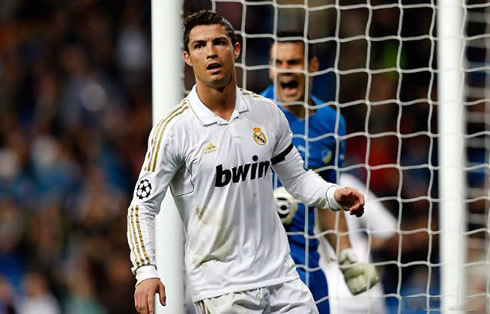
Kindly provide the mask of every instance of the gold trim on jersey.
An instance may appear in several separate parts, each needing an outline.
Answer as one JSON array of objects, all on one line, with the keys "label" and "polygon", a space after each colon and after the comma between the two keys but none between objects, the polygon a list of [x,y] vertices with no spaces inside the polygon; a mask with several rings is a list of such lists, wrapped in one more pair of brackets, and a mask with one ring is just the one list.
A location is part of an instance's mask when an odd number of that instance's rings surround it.
[{"label": "gold trim on jersey", "polygon": [[136,266],[139,267],[143,264],[144,264],[144,260],[137,242],[136,238],[137,238],[136,234],[136,230],[134,226],[134,206],[131,206],[129,210],[130,212],[130,235],[132,234],[133,250],[135,257]]},{"label": "gold trim on jersey", "polygon": [[136,225],[138,230],[138,234],[141,247],[146,261],[146,264],[150,264],[150,260],[147,253],[144,243],[144,241],[141,230],[139,218],[139,207],[137,204],[135,210]]},{"label": "gold trim on jersey", "polygon": [[240,88],[241,94],[245,96],[251,96],[255,98],[259,98],[264,97],[260,95],[250,91]]},{"label": "gold trim on jersey", "polygon": [[185,102],[181,109],[174,114],[173,116],[168,118],[165,122],[160,132],[158,139],[158,144],[157,144],[155,156],[153,158],[153,166],[151,171],[154,172],[156,168],[156,164],[161,143],[163,137],[163,133],[164,133],[169,123],[176,117],[180,115],[185,112],[188,108],[187,102]]},{"label": "gold trim on jersey", "polygon": [[174,115],[176,111],[180,110],[185,103],[186,103],[186,99],[183,99],[183,100],[179,105],[172,109],[168,115],[164,118],[159,121],[155,128],[155,130],[152,137],[150,141],[150,146],[148,149],[148,154],[147,159],[148,163],[146,167],[145,166],[145,170],[150,171],[151,165],[152,156],[154,155],[156,146],[156,142],[158,134],[159,134],[162,127],[167,120]]},{"label": "gold trim on jersey", "polygon": [[162,138],[166,128],[169,123],[176,117],[185,112],[188,107],[187,99],[185,98],[180,105],[175,108],[166,118],[161,120],[157,126],[150,143],[151,143],[151,154],[148,155],[148,162],[146,167],[146,171],[150,171],[154,172],[156,168],[156,162],[157,160]]},{"label": "gold trim on jersey", "polygon": [[210,314],[210,312],[207,308],[204,302],[204,300],[202,300],[198,302],[199,306],[199,311],[200,309],[201,314]]},{"label": "gold trim on jersey", "polygon": [[[128,231],[129,243],[131,255],[131,261],[136,265],[136,269],[137,268],[141,266],[137,255],[135,250],[136,247],[135,240],[132,233],[132,229],[130,223],[129,223],[131,219],[131,214],[129,214],[128,217]],[[128,212],[131,213],[131,208],[130,209],[129,207]]]},{"label": "gold trim on jersey", "polygon": [[[150,170],[150,166],[152,157],[154,153],[155,147],[155,137],[158,133],[165,119],[162,119],[157,125],[155,129],[155,131],[152,137],[150,142],[151,148],[149,146],[148,150],[148,154],[147,159],[148,162],[145,170],[148,171]],[[179,108],[175,108],[170,114],[173,114],[174,111],[178,109]]]}]

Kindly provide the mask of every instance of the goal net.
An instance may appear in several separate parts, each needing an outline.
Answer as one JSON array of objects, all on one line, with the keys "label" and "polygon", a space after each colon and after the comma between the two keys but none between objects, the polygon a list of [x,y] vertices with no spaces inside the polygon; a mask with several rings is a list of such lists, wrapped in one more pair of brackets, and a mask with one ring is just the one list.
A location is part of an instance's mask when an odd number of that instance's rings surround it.
[{"label": "goal net", "polygon": [[[440,161],[445,158],[439,145],[446,134],[440,130],[442,106],[446,106],[440,93],[441,76],[447,75],[438,65],[444,55],[453,53],[440,45],[438,18],[445,1],[425,0],[390,1],[374,0],[322,0],[226,1],[222,0],[196,1],[186,0],[184,4],[184,13],[204,8],[212,9],[224,15],[235,27],[242,45],[242,54],[236,65],[240,87],[259,93],[272,83],[269,78],[269,47],[280,31],[301,31],[305,42],[313,45],[320,62],[320,70],[308,74],[314,78],[311,93],[324,101],[323,106],[332,106],[345,116],[347,135],[327,134],[322,136],[346,141],[345,166],[337,169],[341,184],[343,174],[352,175],[362,183],[361,191],[375,193],[368,197],[367,212],[371,203],[384,207],[394,222],[393,228],[375,229],[377,217],[360,223],[349,223],[351,240],[359,237],[364,258],[374,261],[381,278],[381,298],[387,313],[450,310],[442,306],[444,297],[459,300],[451,310],[490,312],[489,199],[490,107],[490,4],[486,0],[448,1],[449,6],[461,6],[461,26],[456,38],[461,43],[459,64],[453,66],[460,78],[452,101],[457,103],[455,114],[463,126],[456,135],[463,145],[461,175],[454,183],[462,184],[463,193],[455,202],[461,204],[459,213],[445,208],[447,197],[441,198],[441,174],[447,170]],[[454,255],[465,282],[459,282],[458,296],[446,291],[444,266],[451,264],[441,252],[441,244],[447,233],[442,231],[442,218],[453,217],[458,230],[450,229],[461,241],[454,244]],[[183,86],[187,92],[194,82],[191,70],[186,66]],[[303,232],[306,239],[320,238],[331,230],[313,235]],[[307,145],[315,145],[321,138],[310,138],[305,130]],[[330,304],[337,288],[330,285]],[[308,265],[297,265],[309,271],[316,271]],[[368,299],[377,300],[373,293]]]}]

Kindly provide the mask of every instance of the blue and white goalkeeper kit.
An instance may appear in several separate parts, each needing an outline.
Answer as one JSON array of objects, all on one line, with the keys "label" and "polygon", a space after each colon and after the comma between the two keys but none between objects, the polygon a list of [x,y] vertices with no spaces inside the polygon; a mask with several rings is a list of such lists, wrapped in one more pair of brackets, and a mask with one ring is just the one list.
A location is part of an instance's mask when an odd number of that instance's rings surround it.
[{"label": "blue and white goalkeeper kit", "polygon": [[[188,96],[152,129],[149,137],[147,154],[145,158],[128,212],[128,223],[127,236],[131,251],[132,270],[138,283],[149,278],[158,277],[155,260],[154,220],[166,191],[170,188],[185,229],[185,267],[193,302],[233,292],[242,291],[279,284],[298,278],[290,253],[286,235],[275,209],[272,181],[272,168],[279,177],[284,186],[294,197],[319,208],[330,208],[336,186],[325,181],[315,173],[304,169],[303,161],[292,143],[292,135],[284,114],[272,101],[246,90],[238,89],[235,109],[229,121],[219,118],[201,102],[194,87]],[[164,250],[166,243],[158,243]]]}]

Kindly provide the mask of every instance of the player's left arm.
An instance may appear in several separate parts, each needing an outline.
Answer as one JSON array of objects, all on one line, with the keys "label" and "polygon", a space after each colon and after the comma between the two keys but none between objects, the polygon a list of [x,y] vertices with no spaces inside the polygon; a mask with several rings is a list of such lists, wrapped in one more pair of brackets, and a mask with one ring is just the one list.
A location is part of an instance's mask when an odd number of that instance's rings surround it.
[{"label": "player's left arm", "polygon": [[304,169],[304,162],[299,153],[292,143],[292,133],[290,129],[286,118],[282,112],[274,104],[275,108],[273,123],[276,123],[275,145],[273,149],[273,154],[271,160],[272,167],[278,176],[286,190],[295,198],[310,206],[314,206],[323,209],[330,209],[335,211],[342,210],[349,211],[351,215],[361,216],[363,214],[364,198],[362,194],[355,189],[346,187],[340,187],[333,183],[327,182],[316,173],[311,170]]}]

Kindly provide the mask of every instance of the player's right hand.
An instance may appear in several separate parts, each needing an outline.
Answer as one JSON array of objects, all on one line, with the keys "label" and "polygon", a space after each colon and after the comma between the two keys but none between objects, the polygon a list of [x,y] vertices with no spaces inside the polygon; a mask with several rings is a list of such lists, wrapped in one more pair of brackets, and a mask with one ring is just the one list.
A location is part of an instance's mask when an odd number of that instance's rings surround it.
[{"label": "player's right hand", "polygon": [[365,203],[364,196],[357,190],[353,188],[347,187],[339,187],[335,192],[335,198],[341,206],[344,211],[349,211],[350,215],[354,215],[360,218],[364,213],[364,207]]},{"label": "player's right hand", "polygon": [[138,313],[143,314],[155,314],[155,294],[158,293],[160,297],[160,302],[164,307],[166,304],[166,299],[165,288],[163,284],[159,278],[150,278],[143,281],[136,286],[134,297],[135,307]]},{"label": "player's right hand", "polygon": [[276,210],[283,224],[287,225],[291,223],[297,210],[297,206],[298,202],[285,188],[281,186],[281,187],[275,189],[273,193],[274,193],[275,204],[276,206]]}]

